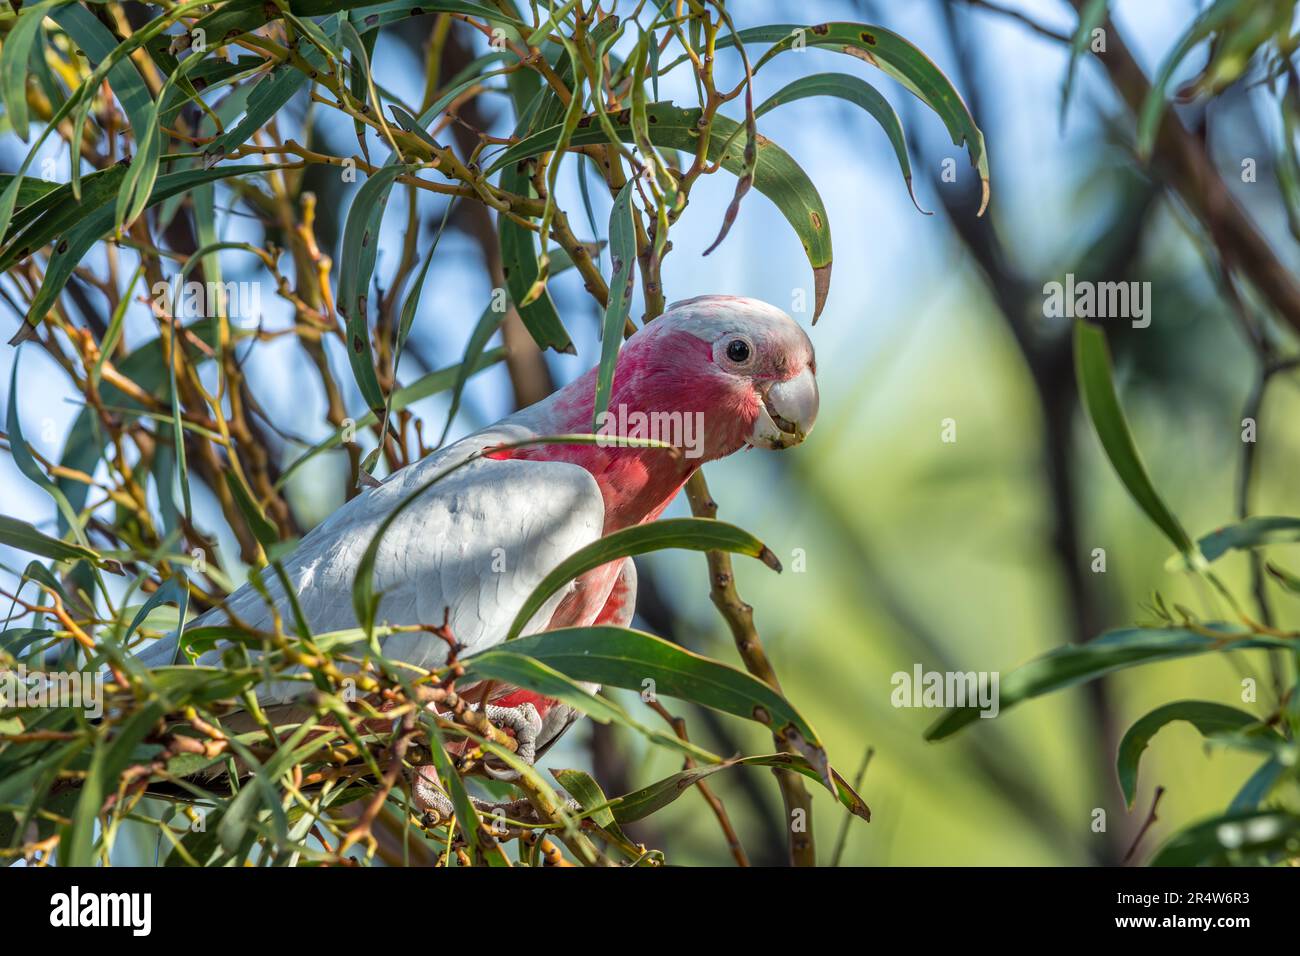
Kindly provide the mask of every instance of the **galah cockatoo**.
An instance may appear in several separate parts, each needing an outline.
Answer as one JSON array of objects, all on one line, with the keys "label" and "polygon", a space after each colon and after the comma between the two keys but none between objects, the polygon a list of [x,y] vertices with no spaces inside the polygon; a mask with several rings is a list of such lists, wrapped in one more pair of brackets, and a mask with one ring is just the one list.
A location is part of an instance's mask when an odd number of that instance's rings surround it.
[{"label": "galah cockatoo", "polygon": [[[691,444],[678,456],[655,448],[602,445],[539,445],[489,452],[433,484],[394,521],[383,537],[374,568],[374,592],[382,595],[375,620],[395,625],[448,625],[466,657],[501,642],[525,600],[548,572],[582,547],[607,534],[658,518],[697,467],[751,445],[779,450],[805,440],[819,411],[813,346],[804,331],[781,310],[755,299],[713,295],[682,301],[628,339],[618,355],[609,405],[611,422],[659,421],[680,423]],[[595,367],[557,393],[390,475],[383,483],[364,491],[311,531],[282,563],[313,633],[357,628],[351,590],[362,557],[382,521],[428,479],[476,453],[542,436],[592,432],[596,371]],[[585,573],[549,599],[522,633],[599,623],[627,626],[635,608],[636,570],[630,558]],[[531,692],[497,685],[484,713],[516,736],[517,754],[529,763],[579,716],[569,707]],[[401,632],[382,639],[386,657],[430,670],[446,663],[450,644],[432,632]],[[264,596],[245,584],[226,603],[239,621],[258,629],[271,630],[272,614]],[[286,704],[309,689],[308,683],[284,681],[258,689],[264,704]],[[171,663],[176,649],[160,642],[139,655],[150,666]],[[263,577],[284,621],[291,613],[278,577]],[[227,616],[215,608],[190,626],[223,623]],[[218,665],[221,648],[200,656],[199,664]],[[438,803],[426,780],[416,794]],[[673,439],[629,432],[630,437]]]}]

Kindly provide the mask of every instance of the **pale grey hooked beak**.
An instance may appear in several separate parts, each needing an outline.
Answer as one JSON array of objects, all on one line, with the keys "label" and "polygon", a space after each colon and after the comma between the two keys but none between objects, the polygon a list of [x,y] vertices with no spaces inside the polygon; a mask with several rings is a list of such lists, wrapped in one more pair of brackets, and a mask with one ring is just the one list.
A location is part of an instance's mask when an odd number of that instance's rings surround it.
[{"label": "pale grey hooked beak", "polygon": [[806,366],[800,373],[785,381],[774,383],[761,392],[763,403],[748,440],[751,445],[777,450],[800,444],[813,429],[819,406],[819,398],[815,374]]}]

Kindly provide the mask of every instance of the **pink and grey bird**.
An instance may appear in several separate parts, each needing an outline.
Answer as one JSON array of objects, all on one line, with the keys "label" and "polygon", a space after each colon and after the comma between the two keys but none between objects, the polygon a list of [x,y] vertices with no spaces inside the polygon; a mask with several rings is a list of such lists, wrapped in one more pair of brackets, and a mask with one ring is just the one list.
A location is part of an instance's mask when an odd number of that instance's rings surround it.
[{"label": "pink and grey bird", "polygon": [[[522,604],[547,573],[580,548],[607,534],[658,518],[697,467],[750,446],[779,449],[804,441],[819,411],[814,352],[806,333],[780,309],[750,298],[705,296],[681,302],[627,340],[617,358],[609,408],[628,414],[688,416],[703,426],[692,456],[666,454],[660,449],[605,445],[538,445],[491,452],[446,475],[400,513],[383,537],[374,568],[374,589],[381,597],[376,620],[395,625],[441,625],[445,616],[466,657],[503,641]],[[382,522],[429,478],[478,453],[541,436],[591,432],[597,369],[593,369],[553,395],[408,466],[356,497],[307,534],[282,565],[314,633],[357,627],[351,592],[361,558]],[[636,569],[630,558],[585,573],[552,596],[530,621],[523,634],[565,627],[630,623],[635,609]],[[497,686],[486,714],[516,735],[519,755],[530,761],[577,717],[571,708],[527,691]],[[430,632],[402,632],[383,639],[384,656],[430,670],[446,662],[450,645]],[[271,629],[268,601],[247,584],[228,598],[227,606],[240,621],[256,629]],[[285,680],[258,690],[267,704],[288,704],[311,685]],[[175,650],[161,642],[139,655],[148,664],[170,663]],[[267,575],[269,594],[286,621],[290,605],[279,581]],[[193,624],[219,624],[227,617],[215,609]],[[218,664],[219,648],[200,657],[201,664]]]}]

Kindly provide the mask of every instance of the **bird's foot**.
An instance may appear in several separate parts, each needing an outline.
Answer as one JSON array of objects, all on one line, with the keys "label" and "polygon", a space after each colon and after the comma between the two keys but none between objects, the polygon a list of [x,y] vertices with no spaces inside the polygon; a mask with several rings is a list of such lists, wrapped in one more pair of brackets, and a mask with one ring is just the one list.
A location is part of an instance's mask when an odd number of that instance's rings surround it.
[{"label": "bird's foot", "polygon": [[412,788],[412,801],[419,817],[428,826],[438,826],[454,818],[454,810],[451,800],[441,787],[436,768],[431,765],[423,765],[416,768]]},{"label": "bird's foot", "polygon": [[[532,766],[536,758],[537,740],[543,728],[543,721],[535,706],[529,701],[516,706],[506,707],[488,704],[485,708],[485,716],[496,726],[512,734],[516,742],[515,755],[528,766]],[[438,825],[451,819],[454,813],[452,803],[440,784],[436,769],[430,764],[417,768],[412,788],[413,803],[419,815],[429,825]],[[490,777],[507,782],[518,780],[519,772],[508,766],[502,766],[492,757],[483,763],[483,769]],[[503,809],[514,805],[496,805],[474,800],[475,808],[495,819]]]},{"label": "bird's foot", "polygon": [[[511,732],[516,741],[515,756],[531,767],[535,761],[537,740],[543,728],[543,721],[535,706],[529,701],[513,707],[505,707],[488,704],[485,708],[485,715],[497,727]],[[509,767],[499,767],[485,761],[483,768],[487,774],[498,780],[513,781],[519,778],[519,772]]]},{"label": "bird's foot", "polygon": [[[434,827],[444,825],[454,818],[454,805],[440,785],[436,769],[431,764],[416,768],[412,795],[415,809],[426,826]],[[512,822],[525,824],[545,822],[527,799],[522,799],[492,803],[471,796],[471,802],[492,834],[500,839],[510,835]],[[571,798],[563,797],[566,807],[571,812],[579,814],[582,810],[581,804]]]}]

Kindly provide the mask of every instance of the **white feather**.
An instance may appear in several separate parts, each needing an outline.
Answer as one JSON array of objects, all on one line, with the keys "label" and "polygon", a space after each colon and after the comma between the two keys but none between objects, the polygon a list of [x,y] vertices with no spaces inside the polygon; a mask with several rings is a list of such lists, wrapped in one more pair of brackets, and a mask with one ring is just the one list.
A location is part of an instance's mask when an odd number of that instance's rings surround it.
[{"label": "white feather", "polygon": [[[479,458],[447,474],[406,507],[384,534],[374,566],[374,592],[381,595],[377,623],[440,625],[447,612],[453,635],[471,654],[501,642],[528,595],[558,563],[603,534],[604,504],[595,478],[580,466],[558,462]],[[466,438],[407,467],[353,499],[310,532],[282,563],[313,634],[358,627],[351,595],[361,558],[384,519],[426,482],[488,447],[537,436],[526,412]],[[426,669],[446,662],[448,644],[429,632],[391,634],[381,643],[385,655]],[[267,602],[253,587],[244,584],[227,600],[232,614],[255,629],[271,629],[273,617]],[[264,703],[283,703],[305,692],[310,684],[285,680],[258,689]],[[269,572],[264,577],[288,633],[292,632],[291,612],[279,580]],[[161,640],[138,655],[150,667],[173,662],[174,643]],[[543,630],[567,590],[562,588],[534,616],[523,633]],[[225,623],[228,616],[216,609],[194,620],[188,627]],[[202,654],[199,664],[219,665],[222,647]]]}]

